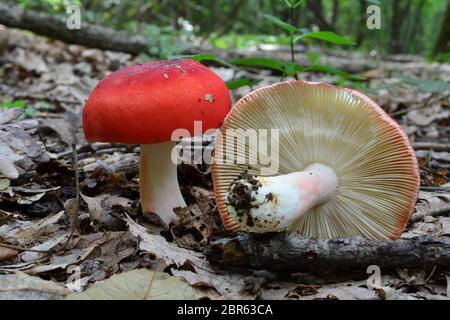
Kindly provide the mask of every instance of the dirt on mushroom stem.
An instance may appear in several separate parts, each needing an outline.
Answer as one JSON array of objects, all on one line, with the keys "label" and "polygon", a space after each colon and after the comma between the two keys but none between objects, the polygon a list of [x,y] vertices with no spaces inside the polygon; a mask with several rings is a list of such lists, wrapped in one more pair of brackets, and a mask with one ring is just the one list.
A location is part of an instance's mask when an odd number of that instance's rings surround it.
[{"label": "dirt on mushroom stem", "polygon": [[240,223],[245,222],[247,226],[252,227],[255,225],[255,218],[251,216],[251,208],[258,208],[259,206],[255,201],[256,199],[252,196],[252,192],[258,193],[258,189],[261,187],[261,183],[252,175],[248,171],[244,171],[231,183],[230,188],[231,192],[229,193],[226,201],[226,205],[234,207],[236,211],[236,214]]}]

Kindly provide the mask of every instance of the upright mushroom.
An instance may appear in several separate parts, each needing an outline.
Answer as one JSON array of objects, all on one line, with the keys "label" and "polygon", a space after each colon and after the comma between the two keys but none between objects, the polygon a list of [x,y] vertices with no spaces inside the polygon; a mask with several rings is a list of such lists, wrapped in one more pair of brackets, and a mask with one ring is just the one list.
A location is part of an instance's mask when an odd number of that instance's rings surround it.
[{"label": "upright mushroom", "polygon": [[[317,238],[359,236],[376,239],[394,239],[399,238],[411,214],[416,201],[420,182],[417,160],[406,135],[395,121],[390,117],[371,99],[357,91],[321,83],[291,81],[268,86],[254,91],[237,102],[226,118],[216,141],[216,152],[212,170],[216,199],[222,220],[228,229],[257,232],[290,231]],[[258,153],[258,145],[266,145],[266,141],[248,142],[252,139],[240,139],[246,143],[233,148],[228,148],[227,132],[231,129],[242,135],[249,129],[279,129],[279,151],[278,172],[270,176],[261,175],[261,169],[269,165],[260,163],[245,165],[236,162],[224,161],[224,158],[236,159],[239,154],[248,160],[251,154]]]},{"label": "upright mushroom", "polygon": [[171,140],[174,130],[183,129],[194,136],[194,121],[201,121],[202,132],[220,126],[231,105],[230,95],[226,86],[220,77],[206,67],[193,60],[172,60],[152,62],[126,67],[110,74],[98,84],[91,94],[83,110],[83,125],[85,136],[89,142],[114,142],[141,145],[140,172],[140,185],[141,205],[144,213],[156,213],[165,225],[177,220],[173,208],[186,206],[178,185],[176,164],[171,160],[171,154],[176,142]]}]

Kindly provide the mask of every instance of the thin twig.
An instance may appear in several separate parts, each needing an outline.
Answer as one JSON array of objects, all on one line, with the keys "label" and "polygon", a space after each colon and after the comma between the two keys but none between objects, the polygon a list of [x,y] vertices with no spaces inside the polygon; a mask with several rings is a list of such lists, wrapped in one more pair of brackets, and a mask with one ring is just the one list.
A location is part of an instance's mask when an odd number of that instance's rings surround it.
[{"label": "thin twig", "polygon": [[64,250],[68,244],[71,240],[76,231],[78,221],[79,211],[79,205],[80,191],[79,180],[78,157],[77,153],[76,144],[72,144],[73,166],[75,174],[75,182],[76,196],[74,199],[70,199],[67,201],[73,200],[75,203],[68,203],[66,210],[69,214],[70,220],[70,232],[69,236],[63,246]]},{"label": "thin twig", "polygon": [[450,187],[444,187],[436,186],[438,187],[428,186],[421,186],[420,189],[420,191],[433,192],[450,192]]},{"label": "thin twig", "polygon": [[[425,284],[428,283],[431,278],[435,272],[436,270],[436,266],[434,266],[428,277],[425,279]],[[432,293],[434,293],[433,291]]]},{"label": "thin twig", "polygon": [[411,108],[409,108],[395,112],[389,114],[393,117],[400,116],[414,110],[418,110],[426,108],[431,104],[433,104],[439,101],[444,100],[450,97],[450,93],[440,97],[435,93],[433,93],[428,97],[418,106]]},{"label": "thin twig", "polygon": [[434,216],[432,217],[447,215],[445,214],[450,214],[450,205],[449,205],[436,209],[432,210],[422,213],[416,213],[412,215],[410,221],[412,222],[416,222],[420,221],[426,216]]},{"label": "thin twig", "polygon": [[422,150],[427,149],[431,149],[435,151],[450,151],[450,142],[449,144],[445,143],[424,142],[413,142],[412,144],[414,149],[418,150],[418,149]]},{"label": "thin twig", "polygon": [[75,175],[75,185],[76,195],[75,199],[76,203],[76,206],[71,226],[71,232],[69,238],[73,238],[72,237],[75,232],[79,214],[79,203],[80,193],[79,178],[78,157],[76,146],[76,144],[72,144],[73,158],[73,164]]},{"label": "thin twig", "polygon": [[5,244],[0,244],[0,247],[2,247],[18,251],[27,251],[31,252],[42,253],[47,254],[51,252],[51,250],[44,250],[30,249],[17,246]]},{"label": "thin twig", "polygon": [[[295,63],[295,59],[294,44],[294,33],[292,32],[290,32],[290,44],[291,58],[291,62],[294,63]],[[290,6],[289,15],[290,24],[292,25],[293,22],[294,8],[293,6]],[[298,80],[298,76],[296,71],[294,74],[294,78],[297,80]]]},{"label": "thin twig", "polygon": [[80,187],[79,184],[79,175],[78,162],[78,158],[76,146],[75,144],[72,144],[73,157],[75,176],[76,197],[77,203],[79,202]]},{"label": "thin twig", "polygon": [[38,100],[44,101],[52,103],[57,103],[76,104],[81,104],[81,102],[77,100],[69,99],[63,99],[54,97],[50,97],[42,95],[20,94],[15,94],[14,97],[17,98],[21,99]]},{"label": "thin twig", "polygon": [[[127,147],[123,146],[119,148],[112,148],[97,150],[95,151],[95,155],[113,154],[114,153],[116,152],[127,153],[128,151]],[[79,154],[78,159],[81,160],[88,158],[92,156],[92,152],[85,152]]]},{"label": "thin twig", "polygon": [[[98,143],[91,145],[84,145],[77,147],[78,156],[78,160],[88,157],[86,155],[92,156],[92,154],[102,154],[111,152],[116,151],[128,151],[133,149],[136,145],[128,145],[112,143]],[[64,151],[57,154],[56,155],[57,158],[65,157],[69,155],[73,154],[73,150],[70,148]]]}]

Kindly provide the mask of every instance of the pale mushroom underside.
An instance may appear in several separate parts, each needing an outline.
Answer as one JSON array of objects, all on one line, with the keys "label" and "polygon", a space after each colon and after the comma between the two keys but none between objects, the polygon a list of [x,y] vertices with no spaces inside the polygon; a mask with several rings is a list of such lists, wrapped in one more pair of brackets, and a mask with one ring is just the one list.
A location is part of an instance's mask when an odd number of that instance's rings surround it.
[{"label": "pale mushroom underside", "polygon": [[[410,217],[416,200],[420,181],[417,160],[406,135],[394,120],[389,117],[375,102],[357,91],[324,84],[300,81],[290,81],[258,89],[237,102],[227,117],[218,136],[212,170],[217,203],[223,222],[228,229],[237,230],[242,228],[229,216],[225,203],[225,195],[232,181],[245,170],[254,175],[261,175],[261,168],[274,166],[274,163],[262,165],[259,161],[250,165],[222,162],[227,153],[225,133],[227,129],[252,129],[247,134],[258,134],[258,129],[270,129],[279,130],[279,146],[278,175],[301,171],[310,164],[319,163],[329,166],[335,171],[339,181],[338,192],[333,199],[311,209],[287,230],[311,237],[326,238],[357,236],[376,239],[394,239],[400,236]],[[231,153],[235,160],[239,154],[247,160],[265,142],[254,143],[250,137],[245,143],[234,148]],[[267,155],[271,155],[272,147],[269,142]]]}]

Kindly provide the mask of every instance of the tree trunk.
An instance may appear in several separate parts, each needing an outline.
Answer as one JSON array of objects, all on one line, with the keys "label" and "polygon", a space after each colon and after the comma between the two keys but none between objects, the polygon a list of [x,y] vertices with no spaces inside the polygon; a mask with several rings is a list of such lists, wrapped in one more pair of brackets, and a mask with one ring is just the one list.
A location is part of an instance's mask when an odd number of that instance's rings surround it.
[{"label": "tree trunk", "polygon": [[41,12],[26,10],[10,4],[0,3],[0,24],[10,27],[28,30],[38,34],[61,40],[70,43],[78,44],[105,50],[119,51],[137,55],[147,50],[148,39],[140,36],[125,33],[102,27],[81,22],[81,30],[68,30],[65,19]]},{"label": "tree trunk", "polygon": [[332,15],[331,24],[334,29],[336,29],[336,26],[339,15],[340,10],[339,1],[340,0],[333,0],[332,13]]},{"label": "tree trunk", "polygon": [[447,5],[446,12],[443,18],[440,31],[434,48],[434,54],[449,52],[450,52],[450,0],[447,3]]},{"label": "tree trunk", "polygon": [[366,29],[366,25],[367,13],[366,15],[367,5],[365,1],[366,0],[359,0],[359,28],[357,28],[357,32],[356,41],[357,45],[361,45],[364,38],[365,33]]},{"label": "tree trunk", "polygon": [[408,240],[366,240],[358,237],[327,240],[318,240],[302,237],[298,235],[287,235],[283,233],[261,234],[239,233],[228,237],[224,237],[212,240],[207,255],[212,262],[219,265],[223,268],[241,268],[264,269],[275,271],[324,273],[355,272],[364,270],[371,265],[378,265],[382,271],[397,268],[424,268],[431,269],[436,266],[439,270],[450,270],[450,239],[445,237],[438,238],[426,236]]},{"label": "tree trunk", "polygon": [[423,45],[418,41],[413,40],[418,39],[421,33],[422,17],[423,9],[425,5],[426,0],[421,0],[417,6],[413,16],[408,25],[408,31],[405,37],[405,47],[406,51],[410,53],[414,53],[419,51],[423,49]]},{"label": "tree trunk", "polygon": [[404,35],[402,31],[405,20],[405,17],[408,17],[411,6],[411,0],[408,0],[405,4],[405,6],[400,6],[403,1],[399,0],[391,0],[392,7],[391,24],[390,32],[389,47],[389,53],[393,53],[395,54],[403,52],[404,44],[404,39],[402,38]]},{"label": "tree trunk", "polygon": [[335,31],[335,30],[331,24],[327,22],[324,16],[323,9],[323,5],[322,0],[315,0],[313,1],[307,1],[307,5],[309,10],[311,10],[313,14],[315,19],[314,22],[318,25],[321,30],[326,31]]},{"label": "tree trunk", "polygon": [[239,12],[241,7],[244,3],[245,0],[237,0],[231,8],[227,15],[217,21],[216,22],[212,27],[209,33],[207,34],[209,34],[215,31],[219,37],[228,31],[229,31],[231,25],[235,22],[239,15]]}]

